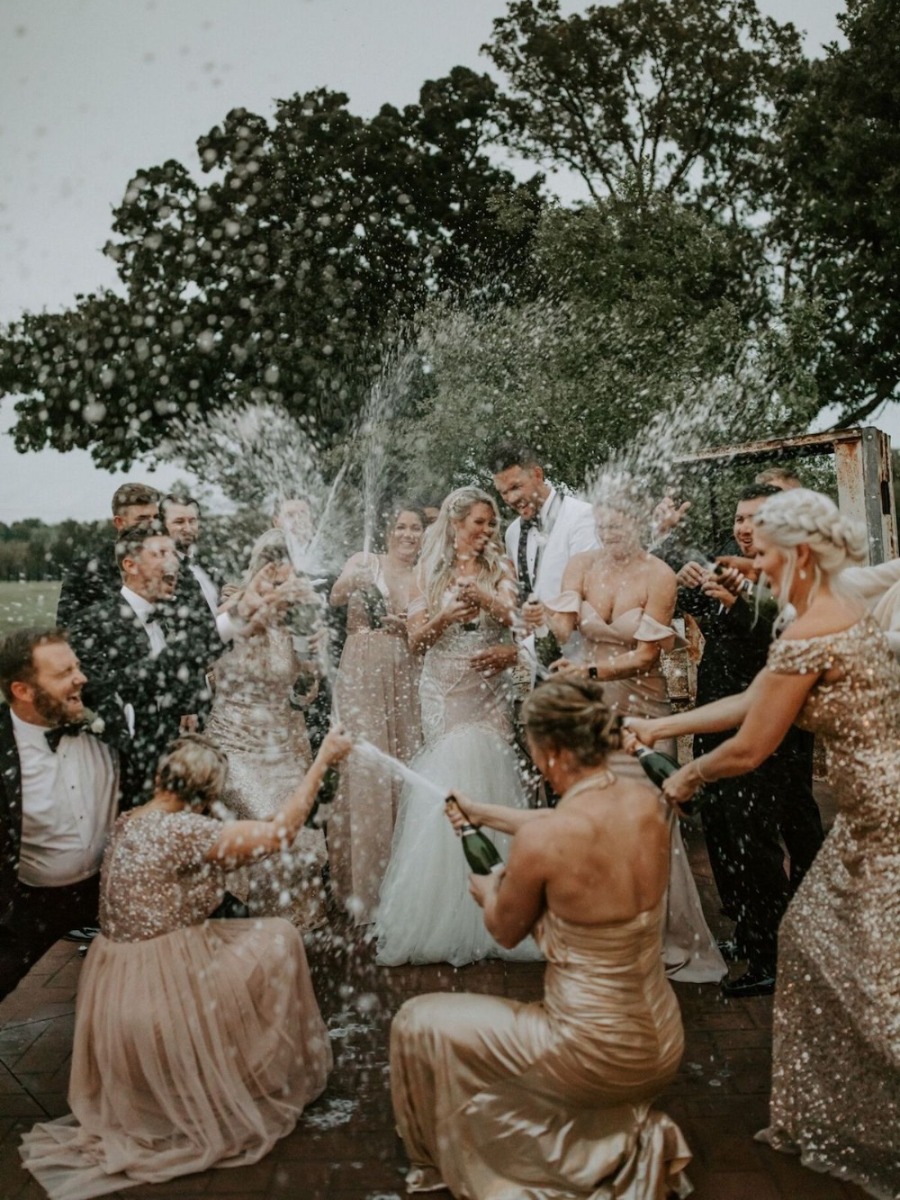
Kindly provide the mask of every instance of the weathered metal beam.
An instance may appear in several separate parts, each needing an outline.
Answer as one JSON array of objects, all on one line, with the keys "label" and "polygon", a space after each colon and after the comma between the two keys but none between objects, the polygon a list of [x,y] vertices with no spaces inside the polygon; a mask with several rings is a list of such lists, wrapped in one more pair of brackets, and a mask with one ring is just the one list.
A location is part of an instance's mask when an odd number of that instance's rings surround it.
[{"label": "weathered metal beam", "polygon": [[811,434],[782,439],[770,439],[716,448],[694,454],[678,457],[673,461],[677,464],[699,463],[726,460],[736,462],[743,462],[771,458],[792,458],[824,455],[833,453],[836,446],[850,442],[858,442],[864,430],[852,429],[819,434]]},{"label": "weathered metal beam", "polygon": [[788,461],[806,457],[833,455],[837,482],[839,506],[842,512],[864,524],[868,537],[868,562],[874,564],[898,556],[898,534],[892,480],[890,438],[873,426],[779,439],[771,439],[716,448],[674,459],[676,464],[689,467],[717,463],[739,464],[763,460],[783,459]]}]

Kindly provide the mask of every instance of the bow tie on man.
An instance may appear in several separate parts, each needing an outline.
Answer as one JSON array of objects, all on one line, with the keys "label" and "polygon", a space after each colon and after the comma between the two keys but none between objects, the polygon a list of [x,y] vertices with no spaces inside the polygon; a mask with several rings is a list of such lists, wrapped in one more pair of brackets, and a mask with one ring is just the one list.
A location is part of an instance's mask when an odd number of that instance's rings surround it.
[{"label": "bow tie on man", "polygon": [[78,736],[85,731],[87,727],[83,721],[78,723],[69,723],[50,728],[45,731],[45,736],[50,749],[53,753],[57,752],[61,739],[67,736],[74,737]]}]

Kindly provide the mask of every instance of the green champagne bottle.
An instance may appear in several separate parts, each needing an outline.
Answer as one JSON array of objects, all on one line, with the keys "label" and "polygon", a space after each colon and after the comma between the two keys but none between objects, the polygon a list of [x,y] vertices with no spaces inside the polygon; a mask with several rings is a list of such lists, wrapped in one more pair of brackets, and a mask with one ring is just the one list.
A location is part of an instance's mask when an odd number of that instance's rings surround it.
[{"label": "green champagne bottle", "polygon": [[362,590],[361,594],[370,629],[375,630],[383,628],[388,611],[385,597],[379,588],[373,584],[368,586]]},{"label": "green champagne bottle", "polygon": [[669,755],[646,746],[640,746],[636,752],[636,756],[648,778],[656,787],[661,788],[665,780],[676,772],[679,768],[679,764]]},{"label": "green champagne bottle", "polygon": [[[636,751],[636,755],[646,775],[655,786],[661,789],[665,780],[679,770],[679,765],[673,757],[660,751],[641,745]],[[700,803],[696,800],[690,800],[681,803],[679,807],[682,813],[689,816],[699,809]]]},{"label": "green champagne bottle", "polygon": [[[504,865],[502,859],[493,843],[475,826],[467,820],[459,831],[462,842],[462,847],[467,861],[473,873],[481,875],[488,875]],[[446,803],[455,803],[454,797],[448,797]]]}]

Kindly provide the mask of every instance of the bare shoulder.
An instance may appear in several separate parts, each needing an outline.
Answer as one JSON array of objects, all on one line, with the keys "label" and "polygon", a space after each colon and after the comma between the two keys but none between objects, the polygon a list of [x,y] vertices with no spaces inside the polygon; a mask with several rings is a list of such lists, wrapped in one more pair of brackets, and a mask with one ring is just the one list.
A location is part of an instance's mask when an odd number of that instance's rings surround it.
[{"label": "bare shoulder", "polygon": [[804,613],[796,618],[789,624],[781,635],[781,640],[786,642],[824,636],[845,631],[859,621],[864,612],[862,605],[854,603],[841,597],[829,596],[816,599]]},{"label": "bare shoulder", "polygon": [[655,555],[647,553],[643,568],[648,578],[658,585],[667,585],[674,589],[677,585],[677,579],[675,571],[666,563]]},{"label": "bare shoulder", "polygon": [[577,571],[582,577],[592,568],[598,557],[598,551],[594,549],[590,550],[582,551],[572,556],[568,561],[566,568],[567,572],[575,573]]},{"label": "bare shoulder", "polygon": [[541,811],[540,818],[524,823],[515,834],[514,845],[517,857],[540,858],[545,859],[575,841],[582,841],[590,830],[590,823],[575,809],[549,809]]}]

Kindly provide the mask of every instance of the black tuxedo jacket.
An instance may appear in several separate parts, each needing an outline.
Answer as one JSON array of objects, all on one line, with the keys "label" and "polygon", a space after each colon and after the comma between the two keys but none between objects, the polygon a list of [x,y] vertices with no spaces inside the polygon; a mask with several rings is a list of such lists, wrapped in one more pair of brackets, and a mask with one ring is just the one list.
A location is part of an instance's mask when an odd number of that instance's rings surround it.
[{"label": "black tuxedo jacket", "polygon": [[[21,767],[10,710],[5,703],[0,708],[0,926],[4,925],[11,916],[16,884],[22,832],[22,790]],[[120,755],[120,807],[125,807],[122,803],[122,782],[125,765]]]},{"label": "black tuxedo jacket", "polygon": [[[129,789],[148,792],[158,760],[170,740],[178,736],[181,716],[192,713],[204,718],[210,701],[206,674],[222,648],[208,605],[160,605],[160,619],[166,635],[166,647],[155,659],[151,659],[149,638],[136,614],[120,594],[92,606],[73,623],[69,637],[88,681],[83,692],[86,705],[103,717],[113,743],[127,750],[131,768],[126,782]],[[124,709],[129,703],[135,711],[134,736],[129,735]]]},{"label": "black tuxedo jacket", "polygon": [[209,614],[210,610],[205,597],[198,581],[190,570],[191,561],[203,569],[215,586],[220,595],[225,581],[220,571],[209,563],[205,558],[197,557],[192,560],[179,554],[179,572],[173,602],[177,605],[187,605],[197,610],[202,604],[201,613]]},{"label": "black tuxedo jacket", "polygon": [[56,613],[56,624],[67,629],[88,608],[115,595],[121,587],[121,576],[115,560],[115,541],[112,537],[108,541],[98,544],[93,552],[73,562],[63,575]]},{"label": "black tuxedo jacket", "polygon": [[22,789],[20,761],[14,735],[11,714],[7,704],[0,705],[0,926],[8,919],[12,907],[21,842],[22,812]]}]

